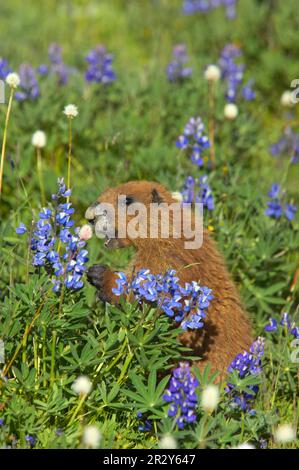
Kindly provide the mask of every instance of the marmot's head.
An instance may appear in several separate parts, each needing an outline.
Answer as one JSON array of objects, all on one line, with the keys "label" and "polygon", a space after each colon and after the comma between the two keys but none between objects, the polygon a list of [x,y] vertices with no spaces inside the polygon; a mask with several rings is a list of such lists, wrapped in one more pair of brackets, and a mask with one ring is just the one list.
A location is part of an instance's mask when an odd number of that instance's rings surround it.
[{"label": "marmot's head", "polygon": [[94,224],[96,235],[101,238],[105,238],[105,246],[109,248],[119,248],[131,245],[137,245],[143,238],[148,238],[149,230],[149,215],[150,207],[157,206],[162,204],[166,205],[178,203],[166,189],[158,183],[145,181],[132,181],[111,189],[107,189],[86,211],[85,216],[90,223]]}]

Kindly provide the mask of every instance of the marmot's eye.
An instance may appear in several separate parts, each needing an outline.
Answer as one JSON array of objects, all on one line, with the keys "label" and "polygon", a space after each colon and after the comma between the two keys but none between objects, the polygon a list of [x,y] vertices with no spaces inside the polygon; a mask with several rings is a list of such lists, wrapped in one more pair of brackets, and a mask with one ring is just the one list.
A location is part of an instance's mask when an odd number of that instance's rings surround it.
[{"label": "marmot's eye", "polygon": [[134,198],[131,196],[126,196],[126,206],[127,206],[133,203],[134,202]]}]

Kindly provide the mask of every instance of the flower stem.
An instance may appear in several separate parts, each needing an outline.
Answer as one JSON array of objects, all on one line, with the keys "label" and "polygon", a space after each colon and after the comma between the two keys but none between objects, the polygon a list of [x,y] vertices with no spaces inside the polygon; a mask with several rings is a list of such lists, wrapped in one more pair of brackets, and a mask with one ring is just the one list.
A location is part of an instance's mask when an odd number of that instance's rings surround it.
[{"label": "flower stem", "polygon": [[41,150],[38,146],[37,149],[37,171],[39,182],[41,197],[43,207],[45,204],[45,193],[43,176],[42,167]]},{"label": "flower stem", "polygon": [[0,196],[1,198],[2,190],[2,184],[4,167],[5,151],[6,147],[7,133],[8,126],[10,114],[11,112],[14,90],[12,87],[11,90],[6,115],[4,131],[3,138],[1,155],[0,172]]},{"label": "flower stem", "polygon": [[81,408],[87,396],[87,394],[82,394],[80,397],[78,404],[73,413],[68,424],[69,427],[72,424]]},{"label": "flower stem", "polygon": [[[70,189],[71,185],[71,172],[72,154],[72,119],[69,119],[69,137],[68,156],[68,164],[67,183],[67,189]],[[67,199],[67,202],[69,202],[69,196]]]},{"label": "flower stem", "polygon": [[209,112],[209,130],[210,152],[210,158],[212,165],[213,169],[215,166],[215,122],[214,118],[215,106],[215,82],[213,81],[209,81],[208,84],[208,90]]},{"label": "flower stem", "polygon": [[52,385],[55,379],[55,352],[57,336],[57,332],[55,329],[52,333],[52,338],[51,357],[51,362],[50,377],[50,381],[51,385]]}]

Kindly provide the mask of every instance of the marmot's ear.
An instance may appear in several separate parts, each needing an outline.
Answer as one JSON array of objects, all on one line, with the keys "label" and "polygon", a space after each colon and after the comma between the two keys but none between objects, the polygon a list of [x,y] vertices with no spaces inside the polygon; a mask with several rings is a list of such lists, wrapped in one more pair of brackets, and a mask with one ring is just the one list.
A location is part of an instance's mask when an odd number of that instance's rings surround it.
[{"label": "marmot's ear", "polygon": [[163,199],[155,188],[154,188],[151,193],[152,195],[152,202],[155,203],[159,204],[163,202]]}]

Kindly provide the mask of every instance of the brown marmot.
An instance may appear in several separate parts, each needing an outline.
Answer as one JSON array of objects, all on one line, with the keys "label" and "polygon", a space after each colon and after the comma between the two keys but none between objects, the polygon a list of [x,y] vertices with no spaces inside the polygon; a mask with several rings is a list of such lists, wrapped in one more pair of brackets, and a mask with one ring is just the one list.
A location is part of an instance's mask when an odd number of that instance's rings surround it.
[{"label": "brown marmot", "polygon": [[[178,238],[171,233],[167,238],[162,237],[160,231],[158,237],[154,238],[149,237],[148,221],[146,225],[146,233],[141,236],[133,237],[128,234],[122,235],[124,226],[134,218],[130,214],[125,222],[119,218],[116,210],[120,195],[127,210],[134,203],[142,203],[148,212],[151,203],[160,204],[172,204],[177,202],[167,190],[158,183],[145,181],[133,181],[121,185],[115,188],[106,190],[86,211],[86,219],[95,224],[96,232],[106,233],[105,245],[109,248],[122,248],[132,245],[136,248],[136,253],[132,262],[126,271],[128,277],[142,269],[148,269],[154,274],[161,274],[170,268],[176,270],[182,285],[186,282],[196,281],[212,289],[214,298],[207,310],[204,329],[183,332],[179,339],[185,345],[192,348],[200,358],[198,365],[201,369],[208,363],[212,365],[211,371],[218,370],[223,377],[228,366],[237,354],[248,348],[252,342],[249,322],[234,284],[226,268],[224,260],[207,230],[203,230],[203,242],[201,248],[186,248],[186,238],[182,236]],[[112,288],[116,286],[116,274],[108,267],[101,265],[95,265],[88,269],[87,275],[89,282],[97,288],[100,299],[112,303],[117,303],[118,299],[112,294]],[[112,205],[116,212],[114,219],[107,215],[106,203]],[[139,214],[138,223],[142,225],[144,221]],[[114,235],[107,235],[109,228]]]}]

